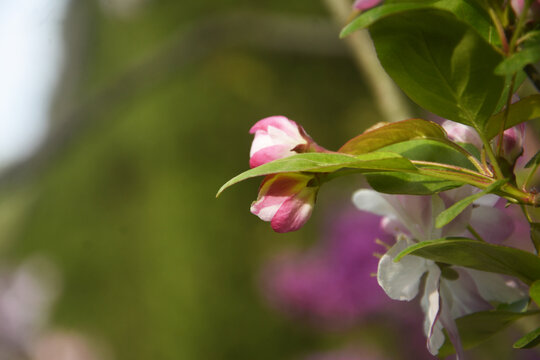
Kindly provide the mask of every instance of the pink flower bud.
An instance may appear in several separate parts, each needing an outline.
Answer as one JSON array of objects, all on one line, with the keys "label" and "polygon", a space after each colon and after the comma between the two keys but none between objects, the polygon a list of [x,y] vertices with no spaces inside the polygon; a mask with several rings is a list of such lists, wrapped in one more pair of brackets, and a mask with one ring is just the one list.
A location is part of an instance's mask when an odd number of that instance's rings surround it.
[{"label": "pink flower bud", "polygon": [[297,173],[283,173],[279,174],[268,175],[263,181],[260,187],[258,198],[251,206],[251,212],[264,221],[269,221],[274,231],[281,233],[295,231],[304,225],[311,215],[319,187],[318,185],[313,186],[312,184],[315,180],[314,176]]},{"label": "pink flower bud", "polygon": [[356,0],[354,4],[353,5],[353,9],[363,11],[368,10],[378,5],[383,1],[381,0]]},{"label": "pink flower bud", "polygon": [[523,151],[523,144],[525,129],[525,125],[526,124],[522,123],[518,125],[504,131],[503,136],[503,140],[502,144],[503,148],[503,156],[510,164],[514,164],[517,159],[522,155]]},{"label": "pink flower bud", "polygon": [[448,120],[446,120],[441,124],[447,133],[449,139],[456,142],[467,143],[472,144],[477,148],[481,149],[483,145],[481,140],[479,136],[476,132],[472,127]]},{"label": "pink flower bud", "polygon": [[[537,0],[532,2],[530,9],[530,13],[528,15],[529,18],[538,19],[540,18],[540,0]],[[520,16],[524,9],[525,4],[525,0],[511,0],[511,5],[516,15],[516,16]]]},{"label": "pink flower bud", "polygon": [[274,116],[260,120],[250,129],[250,133],[255,135],[250,152],[250,167],[253,168],[274,160],[287,157],[299,153],[317,151],[327,151],[316,144],[304,130],[303,128],[293,121],[283,116]]}]

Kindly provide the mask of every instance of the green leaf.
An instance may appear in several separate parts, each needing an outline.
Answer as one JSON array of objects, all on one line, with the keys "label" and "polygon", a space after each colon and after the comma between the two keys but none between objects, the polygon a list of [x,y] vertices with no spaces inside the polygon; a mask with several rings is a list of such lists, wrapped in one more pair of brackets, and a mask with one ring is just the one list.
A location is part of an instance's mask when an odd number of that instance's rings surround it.
[{"label": "green leaf", "polygon": [[404,250],[396,257],[395,261],[399,261],[403,256],[412,255],[423,257],[435,261],[484,271],[510,275],[516,277],[529,284],[540,278],[540,258],[532,254],[519,249],[496,245],[464,238],[449,238],[430,241],[423,241]]},{"label": "green leaf", "polygon": [[537,165],[540,161],[540,150],[538,151],[537,151],[535,155],[526,163],[525,168],[530,168],[533,166]]},{"label": "green leaf", "polygon": [[[537,315],[539,311],[532,311],[520,313],[492,310],[475,313],[456,319],[456,323],[460,336],[462,344],[464,349],[469,349],[474,347],[487,340],[497,333],[503,330],[517,320],[528,316]],[[443,358],[456,352],[447,337],[445,342],[439,351],[438,357]]]},{"label": "green leaf", "polygon": [[333,172],[345,168],[358,169],[359,172],[366,171],[391,171],[404,170],[413,171],[417,169],[410,161],[397,154],[380,152],[372,153],[355,156],[336,153],[304,153],[295,155],[285,158],[276,160],[246,171],[231,179],[221,187],[216,196],[218,196],[227,188],[237,183],[250,178],[276,173],[297,172],[315,172],[320,173]]},{"label": "green leaf", "polygon": [[529,290],[529,294],[531,298],[536,304],[540,306],[540,280],[536,280],[531,286]]},{"label": "green leaf", "polygon": [[393,3],[385,4],[376,7],[368,11],[363,13],[347,25],[345,27],[340,33],[340,37],[343,38],[360,29],[366,28],[382,18],[407,11],[417,9],[422,9],[431,8],[436,1],[412,2]]},{"label": "green leaf", "polygon": [[436,227],[441,228],[446,225],[459,215],[463,211],[471,204],[478,199],[483,196],[493,192],[498,189],[508,181],[504,179],[503,180],[499,180],[490,185],[482,191],[467,197],[455,203],[451,206],[439,214],[436,219]]},{"label": "green leaf", "polygon": [[471,27],[460,21],[449,12],[434,10],[413,10],[383,18],[371,26],[371,34],[381,63],[387,72],[409,97],[424,108],[442,117],[456,121],[482,129],[484,124],[491,115],[497,104],[504,86],[504,78],[494,74],[494,69],[502,60],[502,56]]},{"label": "green leaf", "polygon": [[452,189],[463,185],[464,183],[437,178],[424,175],[409,173],[385,172],[387,173],[370,173],[365,175],[369,184],[374,190],[382,193],[393,194],[427,195],[429,195]]},{"label": "green leaf", "polygon": [[523,69],[527,64],[531,64],[536,62],[540,60],[540,47],[537,43],[536,45],[525,48],[509,57],[503,60],[495,69],[495,73],[499,75],[511,75]]},{"label": "green leaf", "polygon": [[462,167],[471,170],[475,170],[474,166],[464,154],[447,144],[438,140],[428,139],[416,139],[389,145],[380,149],[380,151],[396,153],[401,155],[408,159],[413,160],[433,162]]},{"label": "green leaf", "polygon": [[499,112],[502,109],[506,106],[507,102],[508,95],[511,90],[513,95],[515,92],[527,78],[527,74],[523,71],[519,71],[516,76],[513,86],[512,85],[512,76],[506,76],[505,81],[503,92],[500,97],[497,105],[495,109],[495,113]]},{"label": "green leaf", "polygon": [[392,144],[398,143],[413,139],[432,138],[446,140],[447,138],[446,133],[441,126],[433,122],[421,119],[409,119],[407,120],[385,124],[372,130],[369,130],[345,143],[338,151],[342,153],[357,155],[371,152]]},{"label": "green leaf", "polygon": [[540,344],[540,327],[530,332],[518,340],[513,344],[513,347],[518,349],[525,348],[531,348],[536,346]]},{"label": "green leaf", "polygon": [[540,252],[540,223],[534,222],[530,224],[530,234],[531,240],[537,252]]},{"label": "green leaf", "polygon": [[529,297],[525,297],[512,303],[504,303],[498,304],[498,305],[496,309],[500,311],[509,311],[518,313],[522,313],[527,311],[529,304]]},{"label": "green leaf", "polygon": [[[535,119],[540,117],[540,94],[535,94],[524,98],[510,106],[507,120],[505,126],[505,130],[526,121]],[[500,126],[504,118],[504,109],[502,111],[492,116],[489,120],[485,128],[486,136],[490,139],[494,137],[498,134]]]},{"label": "green leaf", "polygon": [[340,37],[345,37],[357,30],[369,27],[379,20],[391,15],[399,14],[410,10],[427,9],[437,9],[449,11],[453,13],[460,19],[475,27],[475,28],[485,39],[489,41],[497,37],[491,36],[494,32],[489,17],[475,1],[465,0],[435,0],[431,1],[427,0],[415,0],[401,1],[397,2],[385,3],[361,14],[345,27],[341,32]]}]

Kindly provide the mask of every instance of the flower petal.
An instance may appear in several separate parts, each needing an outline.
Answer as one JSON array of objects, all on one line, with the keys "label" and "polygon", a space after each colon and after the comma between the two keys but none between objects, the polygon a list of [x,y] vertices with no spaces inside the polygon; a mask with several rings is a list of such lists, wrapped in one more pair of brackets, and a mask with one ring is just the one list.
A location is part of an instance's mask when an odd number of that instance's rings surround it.
[{"label": "flower petal", "polygon": [[442,325],[437,321],[439,317],[441,308],[440,303],[439,285],[441,272],[437,265],[431,263],[428,267],[428,274],[425,283],[424,293],[421,299],[421,306],[425,314],[424,325],[424,332],[427,338],[427,346],[429,351],[432,355],[436,355],[440,347],[443,345],[445,337],[442,331]]},{"label": "flower petal", "polygon": [[360,210],[368,212],[376,215],[383,216],[397,216],[395,209],[391,206],[387,200],[387,198],[380,193],[370,189],[361,189],[356,191],[353,195],[352,200],[355,206]]},{"label": "flower petal", "polygon": [[295,154],[295,153],[290,146],[282,145],[273,145],[261,149],[251,155],[250,160],[250,167],[253,168],[264,164],[272,161],[278,159],[284,158]]},{"label": "flower petal", "polygon": [[366,10],[370,9],[378,5],[383,1],[381,0],[356,0],[353,6],[354,9],[363,11]]},{"label": "flower petal", "polygon": [[312,177],[296,174],[280,174],[278,175],[268,175],[263,181],[260,188],[258,198],[251,206],[251,212],[256,215],[264,221],[271,221],[279,209],[285,201],[299,192]]},{"label": "flower petal", "polygon": [[301,192],[294,196],[287,199],[277,211],[271,221],[271,225],[274,231],[281,233],[295,231],[302,227],[307,221],[310,218],[318,189],[318,187],[305,187]]},{"label": "flower petal", "polygon": [[391,298],[395,300],[410,301],[417,295],[421,278],[423,274],[427,269],[427,260],[414,256],[406,256],[398,262],[393,261],[398,254],[409,246],[414,243],[403,235],[398,241],[380,260],[378,265],[377,278],[379,284],[387,294]]},{"label": "flower petal", "polygon": [[295,138],[301,139],[302,137],[299,130],[299,125],[295,122],[283,116],[272,116],[263,119],[259,121],[253,125],[249,132],[250,134],[254,134],[259,131],[269,132],[269,126],[280,130],[290,137]]},{"label": "flower petal", "polygon": [[480,206],[473,210],[471,215],[470,224],[475,231],[486,241],[495,244],[499,244],[510,236],[514,230],[514,221],[502,210],[497,208],[484,206]]},{"label": "flower petal", "polygon": [[514,280],[508,279],[501,275],[497,274],[484,272],[479,270],[467,269],[468,273],[474,281],[478,291],[482,298],[489,302],[512,303],[518,301],[527,295],[518,285]]}]

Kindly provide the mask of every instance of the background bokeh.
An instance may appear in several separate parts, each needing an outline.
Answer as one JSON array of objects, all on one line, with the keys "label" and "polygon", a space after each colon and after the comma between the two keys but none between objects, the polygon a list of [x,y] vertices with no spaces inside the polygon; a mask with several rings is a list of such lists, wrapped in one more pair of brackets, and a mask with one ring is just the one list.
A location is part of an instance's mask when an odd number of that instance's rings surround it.
[{"label": "background bokeh", "polygon": [[[351,191],[361,185],[361,178],[340,179],[322,191],[313,218],[300,232],[275,235],[268,225],[249,213],[259,182],[251,181],[227,191],[216,201],[215,192],[226,180],[248,167],[249,129],[254,122],[269,115],[285,115],[299,122],[319,144],[332,150],[381,118],[346,45],[338,38],[339,26],[333,22],[323,2],[308,0],[243,1],[113,0],[78,0],[70,2],[63,24],[64,62],[49,114],[50,132],[36,153],[4,171],[0,177],[0,254],[6,266],[15,266],[34,256],[45,258],[54,268],[57,293],[48,326],[65,332],[75,331],[94,340],[108,358],[137,360],[158,359],[220,360],[302,359],[319,352],[313,359],[418,359],[426,356],[422,338],[409,340],[407,333],[421,332],[421,318],[409,304],[397,304],[399,311],[413,314],[393,324],[397,311],[356,321],[344,327],[319,327],[304,314],[290,314],[267,297],[264,273],[285,251],[296,253],[329,239],[335,214],[356,215],[348,203]],[[411,350],[411,342],[421,351],[420,355]],[[358,225],[350,231],[363,233]]]}]

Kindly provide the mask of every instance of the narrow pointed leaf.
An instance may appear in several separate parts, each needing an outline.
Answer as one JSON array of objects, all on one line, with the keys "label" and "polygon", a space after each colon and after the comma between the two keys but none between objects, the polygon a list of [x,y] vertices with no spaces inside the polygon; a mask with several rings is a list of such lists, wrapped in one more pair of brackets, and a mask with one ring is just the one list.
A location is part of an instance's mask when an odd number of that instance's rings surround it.
[{"label": "narrow pointed leaf", "polygon": [[536,45],[537,46],[532,46],[522,50],[516,53],[502,61],[495,69],[495,73],[499,75],[511,75],[523,69],[527,64],[531,64],[537,62],[540,58],[540,46]]},{"label": "narrow pointed leaf", "polygon": [[532,348],[540,344],[540,327],[530,332],[521,338],[513,344],[513,347],[516,348],[520,349],[525,348]]},{"label": "narrow pointed leaf", "polygon": [[345,143],[338,151],[342,153],[357,155],[374,151],[393,144],[415,139],[431,138],[445,140],[447,139],[446,133],[441,126],[433,122],[421,119],[410,119],[392,123],[388,123],[372,130],[369,130]]},{"label": "narrow pointed leaf", "polygon": [[529,294],[531,298],[536,304],[540,306],[540,280],[536,280],[531,286],[529,290]]},{"label": "narrow pointed leaf", "polygon": [[498,189],[508,181],[506,180],[500,180],[495,182],[482,191],[467,197],[455,203],[451,206],[439,214],[436,219],[436,227],[441,228],[451,222],[455,218],[470,205],[475,201],[483,196],[493,192]]},{"label": "narrow pointed leaf", "polygon": [[399,261],[403,256],[412,255],[423,257],[435,261],[484,271],[510,275],[518,278],[528,284],[540,279],[540,258],[528,252],[514,248],[491,244],[474,240],[463,238],[450,238],[430,241],[424,241],[406,249],[397,256],[395,261]]},{"label": "narrow pointed leaf", "polygon": [[[524,98],[510,106],[507,120],[505,124],[505,130],[526,121],[532,120],[540,117],[540,94],[536,94]],[[486,136],[490,139],[497,135],[504,118],[504,110],[503,110],[491,117],[486,125],[485,130]]]},{"label": "narrow pointed leaf", "polygon": [[[514,322],[522,318],[530,316],[538,315],[538,311],[532,311],[521,313],[506,311],[490,310],[492,311],[484,311],[475,313],[456,319],[456,323],[460,336],[462,344],[464,349],[469,349],[474,347],[489,339],[494,335],[510,326]],[[438,357],[443,358],[456,352],[451,343],[447,337],[445,342],[439,351]]]},{"label": "narrow pointed leaf", "polygon": [[502,56],[469,25],[461,21],[450,12],[437,10],[412,10],[400,14],[387,16],[373,24],[370,29],[379,59],[387,72],[411,99],[424,108],[442,117],[456,121],[481,129],[496,107],[504,86],[504,77],[494,75],[494,69],[502,60]]},{"label": "narrow pointed leaf", "polygon": [[533,166],[537,165],[540,161],[540,151],[539,151],[526,163],[525,168],[530,168]]},{"label": "narrow pointed leaf", "polygon": [[260,176],[277,173],[296,172],[304,172],[327,173],[347,168],[360,170],[358,172],[367,171],[397,171],[402,170],[415,171],[416,167],[408,160],[398,154],[380,152],[372,153],[355,156],[336,153],[306,153],[294,155],[286,158],[276,160],[246,171],[231,179],[221,187],[216,196],[219,196],[224,190],[232,185],[247,179]]},{"label": "narrow pointed leaf", "polygon": [[530,223],[530,237],[534,247],[535,247],[536,251],[540,253],[540,223],[536,222],[532,222],[534,223]]}]

